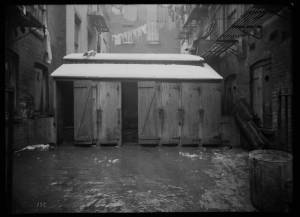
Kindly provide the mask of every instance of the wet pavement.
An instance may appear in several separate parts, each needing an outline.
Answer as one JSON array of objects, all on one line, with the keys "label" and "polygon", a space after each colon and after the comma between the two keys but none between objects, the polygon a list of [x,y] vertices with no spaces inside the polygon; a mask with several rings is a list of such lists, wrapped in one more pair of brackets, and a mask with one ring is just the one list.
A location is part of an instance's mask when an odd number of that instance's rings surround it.
[{"label": "wet pavement", "polygon": [[190,147],[151,147],[133,146],[111,147],[84,147],[69,146],[59,147],[50,151],[23,151],[14,154],[13,177],[13,209],[15,213],[50,212],[189,212],[214,211],[256,211],[250,203],[248,160],[248,152],[241,149]]}]

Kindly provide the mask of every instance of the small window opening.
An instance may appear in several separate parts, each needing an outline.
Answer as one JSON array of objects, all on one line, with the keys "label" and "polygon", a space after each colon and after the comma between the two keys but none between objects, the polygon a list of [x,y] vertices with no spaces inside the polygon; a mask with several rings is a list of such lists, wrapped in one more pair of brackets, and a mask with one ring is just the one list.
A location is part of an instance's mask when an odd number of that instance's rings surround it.
[{"label": "small window opening", "polygon": [[278,34],[278,30],[276,30],[272,32],[269,37],[269,41],[273,41],[277,38]]},{"label": "small window opening", "polygon": [[269,80],[269,76],[267,76],[269,75],[265,76],[265,81],[268,82]]}]

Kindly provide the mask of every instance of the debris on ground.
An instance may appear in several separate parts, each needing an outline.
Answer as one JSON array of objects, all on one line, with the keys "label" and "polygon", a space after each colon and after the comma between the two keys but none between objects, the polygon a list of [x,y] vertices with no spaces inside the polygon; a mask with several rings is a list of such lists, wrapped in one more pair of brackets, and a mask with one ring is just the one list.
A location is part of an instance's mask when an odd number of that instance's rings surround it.
[{"label": "debris on ground", "polygon": [[112,162],[113,164],[119,162],[119,159],[116,159],[112,160]]},{"label": "debris on ground", "polygon": [[[238,149],[209,149],[195,148],[175,150],[165,149],[158,155],[157,149],[145,149],[133,147],[122,149],[122,159],[119,150],[95,148],[85,151],[76,147],[60,147],[56,153],[46,152],[42,153],[32,152],[25,154],[17,153],[14,157],[14,184],[22,190],[15,191],[13,195],[16,201],[15,206],[16,213],[31,212],[37,211],[23,201],[30,201],[32,196],[42,200],[48,194],[50,199],[46,208],[38,210],[40,212],[141,212],[186,212],[209,211],[254,211],[250,199],[248,160],[248,152]],[[24,177],[24,172],[29,175]],[[36,164],[42,161],[44,164]],[[36,161],[38,156],[40,161]],[[54,153],[56,157],[52,158]]]},{"label": "debris on ground", "polygon": [[54,147],[49,145],[50,144],[38,144],[36,145],[30,145],[23,148],[17,151],[15,151],[15,153],[26,150],[33,150],[46,151],[54,149]]},{"label": "debris on ground", "polygon": [[200,155],[194,154],[192,154],[183,152],[179,152],[179,155],[193,159],[193,160],[198,158],[199,159],[203,159],[203,157],[201,153],[198,154]]}]

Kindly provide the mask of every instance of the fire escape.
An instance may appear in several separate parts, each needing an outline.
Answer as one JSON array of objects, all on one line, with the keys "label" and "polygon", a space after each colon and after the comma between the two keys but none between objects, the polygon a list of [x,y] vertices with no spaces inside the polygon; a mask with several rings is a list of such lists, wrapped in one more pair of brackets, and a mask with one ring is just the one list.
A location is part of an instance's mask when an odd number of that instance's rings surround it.
[{"label": "fire escape", "polygon": [[[190,15],[183,27],[183,33],[187,32],[191,35],[196,25],[202,25],[201,27],[204,31],[200,31],[198,36],[193,45],[196,48],[194,52],[196,54],[207,59],[211,57],[215,57],[220,55],[227,51],[239,56],[239,53],[233,47],[235,46],[241,37],[246,36],[258,39],[262,39],[262,24],[268,19],[274,15],[276,15],[284,19],[289,17],[282,16],[288,7],[289,6],[275,5],[245,5],[243,13],[238,17],[229,21],[224,19],[224,18],[229,16],[225,13],[225,9],[216,17],[217,13],[213,16],[207,16],[203,7],[194,7],[190,14]],[[254,113],[252,109],[241,95],[237,93],[232,102],[232,113],[236,121],[241,132],[248,142],[248,149],[267,147],[271,147],[271,142],[270,138],[261,127],[258,123],[257,117]],[[220,7],[218,8],[213,5],[214,9],[223,9]],[[202,23],[198,22],[202,19]],[[201,44],[196,44],[201,42]]]},{"label": "fire escape", "polygon": [[[205,10],[198,7],[194,7],[187,21],[184,26],[184,32],[191,32],[195,27],[195,25],[199,25],[199,20],[206,21],[206,26],[205,30],[200,33],[196,42],[200,40],[204,40],[210,43],[207,49],[206,49],[196,53],[204,58],[208,58],[214,56],[218,56],[227,51],[228,51],[238,56],[237,51],[231,48],[237,43],[239,38],[243,36],[249,36],[258,39],[262,39],[262,24],[268,19],[275,14],[276,15],[281,16],[279,12],[289,6],[277,5],[245,5],[245,11],[239,17],[232,20],[231,24],[228,25],[228,23],[225,17],[214,17],[208,18],[207,14],[205,14]],[[219,25],[220,19],[222,23],[225,20],[227,23],[226,27],[223,23],[223,28],[219,31],[220,27]]]}]

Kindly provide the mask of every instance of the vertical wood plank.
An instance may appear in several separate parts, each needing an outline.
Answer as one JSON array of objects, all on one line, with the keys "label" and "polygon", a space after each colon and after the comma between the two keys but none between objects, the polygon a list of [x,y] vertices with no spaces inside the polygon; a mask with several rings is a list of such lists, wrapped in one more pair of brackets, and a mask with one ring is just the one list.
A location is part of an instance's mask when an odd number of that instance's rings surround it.
[{"label": "vertical wood plank", "polygon": [[178,108],[178,103],[180,99],[180,84],[176,83],[174,83],[162,82],[161,94],[163,114],[163,121],[164,125],[162,131],[161,142],[166,144],[169,143],[178,143],[179,145],[179,130],[178,125],[179,119],[178,112],[179,106]]},{"label": "vertical wood plank", "polygon": [[182,144],[198,144],[201,138],[200,133],[201,135],[201,125],[203,121],[203,110],[201,105],[202,93],[202,89],[201,85],[197,83],[192,83],[186,82],[182,84],[182,103],[184,111],[184,123],[182,129]]},{"label": "vertical wood plank", "polygon": [[202,95],[203,99],[202,103],[202,107],[204,111],[203,118],[203,143],[209,144],[213,138],[219,135],[220,134],[221,120],[221,88],[219,83],[203,83],[201,84],[202,90]]},{"label": "vertical wood plank", "polygon": [[84,143],[92,143],[93,135],[93,126],[92,119],[93,121],[92,95],[91,82],[89,81],[74,81],[74,136],[75,142],[79,143],[83,142]]},{"label": "vertical wood plank", "polygon": [[157,92],[156,83],[152,81],[139,81],[138,84],[138,129],[139,143],[158,143],[160,126],[159,120],[158,109],[158,101],[159,97]]},{"label": "vertical wood plank", "polygon": [[97,100],[96,95],[97,97],[97,84],[96,82],[92,82],[92,110],[93,116],[92,114],[93,118],[92,120],[93,126],[93,140],[96,141],[97,139],[97,118],[96,120],[97,114],[97,110],[96,112],[97,107],[96,100]]},{"label": "vertical wood plank", "polygon": [[54,78],[53,83],[53,102],[54,118],[54,122],[55,130],[54,134],[55,139],[54,140],[57,145],[58,143],[58,115],[57,98],[57,82]]},{"label": "vertical wood plank", "polygon": [[121,118],[120,114],[121,108],[121,95],[120,82],[110,82],[107,81],[103,82],[99,82],[98,85],[98,109],[99,110],[98,115],[102,116],[98,127],[99,131],[98,133],[99,137],[99,143],[114,143],[120,145],[121,137]]}]

